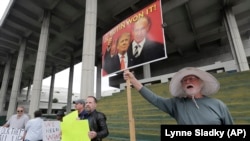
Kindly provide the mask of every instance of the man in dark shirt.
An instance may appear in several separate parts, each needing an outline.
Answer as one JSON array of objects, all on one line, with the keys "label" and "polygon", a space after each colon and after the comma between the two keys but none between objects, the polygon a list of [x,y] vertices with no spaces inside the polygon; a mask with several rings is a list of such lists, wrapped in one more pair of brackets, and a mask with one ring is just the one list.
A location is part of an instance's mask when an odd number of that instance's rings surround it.
[{"label": "man in dark shirt", "polygon": [[86,100],[86,102],[85,109],[88,114],[85,118],[87,118],[89,120],[90,132],[88,134],[89,138],[90,136],[91,141],[103,141],[101,140],[109,135],[109,133],[108,128],[106,122],[106,117],[104,113],[99,112],[96,110],[97,104],[97,99],[93,96],[88,96]]},{"label": "man in dark shirt", "polygon": [[87,112],[84,110],[85,106],[85,101],[83,99],[80,99],[73,101],[73,104],[75,104],[75,110],[79,111],[78,112],[78,118],[81,119],[85,119],[87,115]]},{"label": "man in dark shirt", "polygon": [[63,120],[64,115],[65,117],[64,111],[60,111],[62,110],[58,111],[56,115],[56,119],[62,122]]}]

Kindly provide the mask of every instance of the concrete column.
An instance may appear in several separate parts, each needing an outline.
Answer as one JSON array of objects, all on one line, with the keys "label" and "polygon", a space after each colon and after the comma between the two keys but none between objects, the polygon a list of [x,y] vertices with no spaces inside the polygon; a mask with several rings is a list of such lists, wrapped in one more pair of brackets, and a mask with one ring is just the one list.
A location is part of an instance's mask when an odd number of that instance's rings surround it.
[{"label": "concrete column", "polygon": [[3,114],[6,99],[6,95],[8,87],[9,78],[11,65],[12,60],[12,56],[11,54],[8,58],[8,60],[6,64],[5,65],[3,77],[1,86],[0,97],[0,113],[2,116],[2,112]]},{"label": "concrete column", "polygon": [[150,64],[145,64],[144,66],[143,64],[143,68],[144,78],[150,78],[151,76]]},{"label": "concrete column", "polygon": [[239,31],[234,14],[233,15],[232,8],[230,7],[224,10],[225,15],[224,17],[224,21],[227,33],[231,48],[233,56],[235,60],[239,70],[237,71],[244,71],[249,70],[249,67],[247,59],[244,48]]},{"label": "concrete column", "polygon": [[67,113],[71,112],[72,102],[72,96],[73,84],[74,70],[74,57],[75,56],[71,55],[71,60],[69,73],[69,77],[68,90],[67,102],[66,113]]},{"label": "concrete column", "polygon": [[31,86],[31,79],[29,79],[27,92],[26,97],[26,101],[30,100],[29,99],[29,97]]},{"label": "concrete column", "polygon": [[96,98],[99,99],[101,98],[102,90],[101,92],[102,87],[101,74],[101,69],[102,67],[100,62],[96,67],[97,71],[96,72]]},{"label": "concrete column", "polygon": [[[151,76],[150,64],[145,64],[144,66],[143,64],[143,68],[144,80],[146,78],[150,78]],[[151,85],[151,83],[147,83],[144,85]]]},{"label": "concrete column", "polygon": [[0,66],[0,78],[2,81],[4,70],[4,65],[2,63]]},{"label": "concrete column", "polygon": [[15,70],[14,79],[13,81],[11,93],[9,105],[7,115],[7,119],[9,119],[11,115],[13,115],[15,113],[17,104],[17,98],[18,94],[20,91],[20,86],[22,74],[22,70],[24,57],[25,53],[26,44],[26,40],[23,40],[21,44],[21,48],[20,46],[18,57],[16,66]]},{"label": "concrete column", "polygon": [[96,39],[96,31],[97,11],[97,0],[86,0],[86,6],[84,30],[83,47],[82,54],[82,58],[81,83],[80,98],[86,99],[88,95],[94,96],[94,69],[95,59]]},{"label": "concrete column", "polygon": [[50,12],[45,11],[43,22],[42,24],[41,31],[38,48],[37,57],[36,62],[34,75],[33,82],[33,87],[31,93],[31,100],[29,110],[29,115],[33,118],[34,115],[33,114],[35,111],[39,109],[40,97],[43,77],[44,73],[44,69],[46,60],[47,47],[49,36],[49,32],[50,16]]},{"label": "concrete column", "polygon": [[48,109],[47,114],[51,114],[52,108],[52,103],[54,91],[54,87],[55,77],[56,67],[54,66],[52,66],[52,70],[50,71],[52,71],[51,78],[50,89],[49,96],[48,105]]}]

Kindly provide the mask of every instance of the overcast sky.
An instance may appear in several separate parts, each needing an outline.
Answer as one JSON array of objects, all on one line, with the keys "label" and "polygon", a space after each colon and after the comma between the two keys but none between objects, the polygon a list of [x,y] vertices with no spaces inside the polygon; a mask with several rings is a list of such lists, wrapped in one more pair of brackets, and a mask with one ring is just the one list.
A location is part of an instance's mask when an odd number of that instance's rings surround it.
[{"label": "overcast sky", "polygon": [[0,0],[0,16],[1,18],[9,2],[9,0]]},{"label": "overcast sky", "polygon": [[[69,74],[69,69],[67,69],[63,71],[56,74],[55,77],[55,82],[54,87],[59,87],[68,88]],[[74,70],[73,87],[73,92],[76,93],[80,93],[81,74],[81,69],[82,63],[78,63],[80,64],[75,65]],[[108,77],[102,77],[102,91],[111,90],[115,88],[109,87],[109,84]],[[9,0],[0,0],[0,16],[1,18],[4,12],[6,7],[7,7]],[[49,86],[50,85],[51,77],[49,77],[43,80],[43,85]]]},{"label": "overcast sky", "polygon": [[[65,70],[56,74],[55,77],[55,82],[54,87],[61,87],[68,88],[69,74],[69,68]],[[79,63],[74,66],[74,70],[73,87],[73,92],[78,93],[80,93],[81,75],[81,71],[82,63]],[[109,87],[109,84],[108,77],[102,77],[102,91],[111,90],[115,88]],[[50,85],[51,77],[48,78],[43,80],[43,85],[47,85],[48,86]],[[95,75],[96,73],[96,68],[95,70]],[[94,78],[95,80],[96,82],[96,78]],[[94,89],[95,91],[95,88]]]}]

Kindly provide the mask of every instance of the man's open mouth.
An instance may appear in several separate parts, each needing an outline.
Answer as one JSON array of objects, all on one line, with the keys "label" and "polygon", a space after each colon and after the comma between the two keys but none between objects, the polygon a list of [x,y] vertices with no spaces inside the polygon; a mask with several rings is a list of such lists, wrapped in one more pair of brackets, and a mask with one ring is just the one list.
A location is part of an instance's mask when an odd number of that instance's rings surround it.
[{"label": "man's open mouth", "polygon": [[186,88],[189,89],[194,88],[192,85],[187,85]]}]

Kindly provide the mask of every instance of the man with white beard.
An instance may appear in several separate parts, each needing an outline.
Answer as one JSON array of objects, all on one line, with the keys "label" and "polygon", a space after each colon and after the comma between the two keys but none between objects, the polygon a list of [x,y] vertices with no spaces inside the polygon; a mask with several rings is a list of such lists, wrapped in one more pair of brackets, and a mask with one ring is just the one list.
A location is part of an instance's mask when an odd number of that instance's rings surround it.
[{"label": "man with white beard", "polygon": [[186,124],[193,125],[228,125],[233,124],[232,117],[227,107],[221,100],[210,97],[209,96],[219,91],[220,85],[216,78],[210,74],[206,72],[196,68],[192,67],[188,67],[182,69],[175,74],[172,79],[170,83],[169,88],[170,92],[173,97],[169,98],[160,97],[144,86],[135,78],[134,74],[128,71],[124,71],[124,79],[129,80],[136,90],[149,102],[163,111],[167,113],[175,119],[177,123],[182,125]]}]

